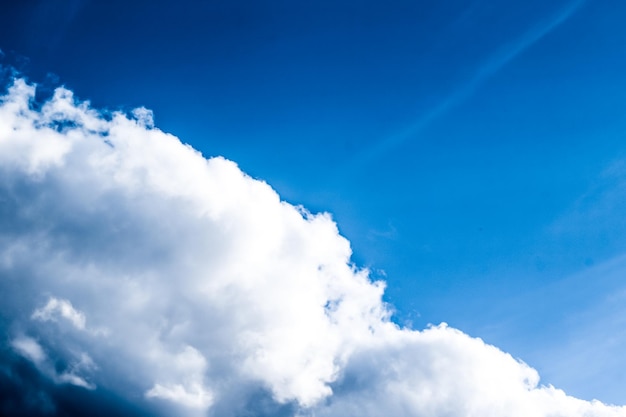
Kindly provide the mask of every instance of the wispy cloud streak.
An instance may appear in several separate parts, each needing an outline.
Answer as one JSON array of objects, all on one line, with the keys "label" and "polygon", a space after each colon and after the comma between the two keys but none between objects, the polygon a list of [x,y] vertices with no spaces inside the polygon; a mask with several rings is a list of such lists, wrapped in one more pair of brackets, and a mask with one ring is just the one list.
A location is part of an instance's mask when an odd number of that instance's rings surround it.
[{"label": "wispy cloud streak", "polygon": [[562,9],[556,14],[534,26],[517,39],[497,51],[478,68],[465,84],[444,98],[440,102],[420,116],[416,121],[397,133],[380,140],[370,146],[366,147],[343,167],[341,177],[348,177],[362,169],[390,150],[415,137],[436,119],[463,102],[473,95],[481,85],[494,75],[515,58],[570,18],[584,4],[586,0],[575,0]]}]

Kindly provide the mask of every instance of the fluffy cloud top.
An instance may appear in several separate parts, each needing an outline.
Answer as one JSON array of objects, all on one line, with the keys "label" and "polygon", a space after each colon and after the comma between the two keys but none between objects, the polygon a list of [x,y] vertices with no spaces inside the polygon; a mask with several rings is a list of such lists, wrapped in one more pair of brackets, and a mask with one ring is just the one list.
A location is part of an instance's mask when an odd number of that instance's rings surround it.
[{"label": "fluffy cloud top", "polygon": [[[150,112],[142,108],[130,115],[96,111],[61,87],[44,103],[35,103],[35,87],[17,78],[0,104],[0,290],[6,300],[0,307],[6,338],[3,355],[21,358],[54,386],[73,386],[80,391],[113,393],[149,413],[167,415],[348,416],[538,416],[626,416],[626,409],[572,398],[556,388],[541,386],[536,371],[496,348],[443,325],[420,331],[399,328],[389,320],[390,311],[381,300],[385,284],[369,280],[368,272],[350,263],[351,249],[328,214],[314,214],[283,201],[267,184],[243,174],[235,163],[218,157],[207,159],[175,137],[154,128]],[[54,413],[54,393],[36,393],[50,396],[45,409]]]}]

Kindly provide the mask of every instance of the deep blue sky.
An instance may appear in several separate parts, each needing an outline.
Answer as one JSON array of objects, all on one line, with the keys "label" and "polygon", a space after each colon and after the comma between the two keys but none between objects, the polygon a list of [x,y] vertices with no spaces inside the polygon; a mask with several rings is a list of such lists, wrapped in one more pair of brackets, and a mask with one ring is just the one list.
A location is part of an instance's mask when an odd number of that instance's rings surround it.
[{"label": "deep blue sky", "polygon": [[[397,321],[419,327],[443,321],[499,346],[538,368],[546,380],[582,398],[624,403],[626,361],[616,358],[626,345],[619,322],[624,265],[620,257],[626,250],[625,192],[626,76],[626,5],[616,1],[510,1],[482,0],[361,2],[349,1],[150,1],[22,0],[0,4],[0,48],[5,54],[4,63],[14,65],[35,81],[49,85],[63,84],[98,107],[130,109],[142,105],[155,111],[156,125],[209,156],[222,155],[239,163],[243,170],[268,182],[289,202],[332,213],[344,235],[351,240],[358,266],[369,266],[388,282],[387,300],[397,307]],[[588,375],[571,374],[572,363],[585,363]]]}]

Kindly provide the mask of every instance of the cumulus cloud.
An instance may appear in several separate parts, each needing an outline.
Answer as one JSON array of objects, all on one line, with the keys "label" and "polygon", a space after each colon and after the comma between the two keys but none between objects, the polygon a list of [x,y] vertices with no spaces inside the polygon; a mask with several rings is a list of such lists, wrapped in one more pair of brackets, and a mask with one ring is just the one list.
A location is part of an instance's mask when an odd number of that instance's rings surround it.
[{"label": "cumulus cloud", "polygon": [[0,288],[7,300],[0,307],[9,349],[30,364],[54,386],[66,384],[121,398],[154,415],[353,416],[626,416],[626,409],[575,399],[552,387],[541,386],[535,370],[494,347],[443,325],[419,331],[400,328],[390,321],[390,311],[382,301],[384,283],[371,281],[367,271],[352,265],[350,246],[327,213],[316,214],[282,201],[270,186],[243,173],[235,163],[219,157],[208,159],[173,136],[155,128],[150,111],[141,108],[130,115],[93,110],[87,102],[76,101],[71,91],[59,87],[47,101],[35,103],[35,87],[18,78],[13,81],[0,105]]}]

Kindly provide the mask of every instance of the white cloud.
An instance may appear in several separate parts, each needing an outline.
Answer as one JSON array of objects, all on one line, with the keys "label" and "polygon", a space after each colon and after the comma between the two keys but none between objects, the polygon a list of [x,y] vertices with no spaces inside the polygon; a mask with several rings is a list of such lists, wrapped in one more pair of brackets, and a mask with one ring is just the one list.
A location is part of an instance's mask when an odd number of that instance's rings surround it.
[{"label": "white cloud", "polygon": [[550,386],[539,386],[539,375],[534,369],[476,338],[472,338],[455,329],[442,325],[419,332],[411,331],[400,331],[373,349],[367,349],[353,356],[340,383],[341,389],[326,405],[319,407],[309,415],[336,417],[350,415],[370,417],[386,415],[401,416],[476,416],[492,417],[511,416],[515,417],[542,416],[624,416],[625,408],[610,407],[596,401],[589,402],[570,397],[562,391]]},{"label": "white cloud", "polygon": [[161,398],[175,402],[191,408],[195,408],[206,409],[212,404],[212,394],[208,391],[200,384],[196,383],[193,383],[187,386],[179,384],[167,385],[155,384],[155,386],[145,393],[148,398]]},{"label": "white cloud", "polygon": [[[301,415],[334,416],[553,416],[626,416],[625,409],[575,399],[552,387],[541,387],[536,371],[497,349],[444,325],[419,332],[400,328],[389,321],[389,311],[381,300],[385,284],[370,281],[367,271],[352,266],[350,247],[328,214],[313,214],[285,202],[264,182],[247,177],[233,162],[220,158],[207,159],[174,137],[155,128],[149,111],[137,110],[132,118],[120,113],[100,114],[84,103],[77,103],[69,90],[60,89],[38,110],[31,104],[35,88],[18,79],[0,106],[0,291],[11,296],[0,311],[24,336],[14,336],[12,346],[54,381],[89,387],[102,386],[135,401],[172,403],[165,413],[196,416],[199,410],[220,410],[220,415],[236,415],[264,390],[278,403],[292,403]],[[52,360],[66,364],[57,372],[48,371]]]},{"label": "white cloud", "polygon": [[47,358],[41,346],[32,338],[24,336],[15,338],[11,341],[11,345],[15,351],[24,357],[32,362],[36,365],[43,363]]},{"label": "white cloud", "polygon": [[155,362],[166,363],[169,374],[174,373],[178,374],[173,380],[185,381],[182,383],[167,383],[165,384],[157,383],[149,390],[144,394],[149,398],[159,398],[168,400],[192,408],[206,409],[213,403],[213,395],[209,388],[207,389],[204,382],[204,376],[207,370],[207,362],[203,355],[197,350],[190,346],[185,346],[181,352],[172,357],[167,359],[163,358]]},{"label": "white cloud", "polygon": [[76,310],[69,301],[52,297],[51,297],[45,306],[39,309],[35,310],[31,316],[31,318],[43,321],[57,321],[59,317],[64,319],[71,323],[76,329],[84,329],[86,320],[84,314],[80,311]]}]

